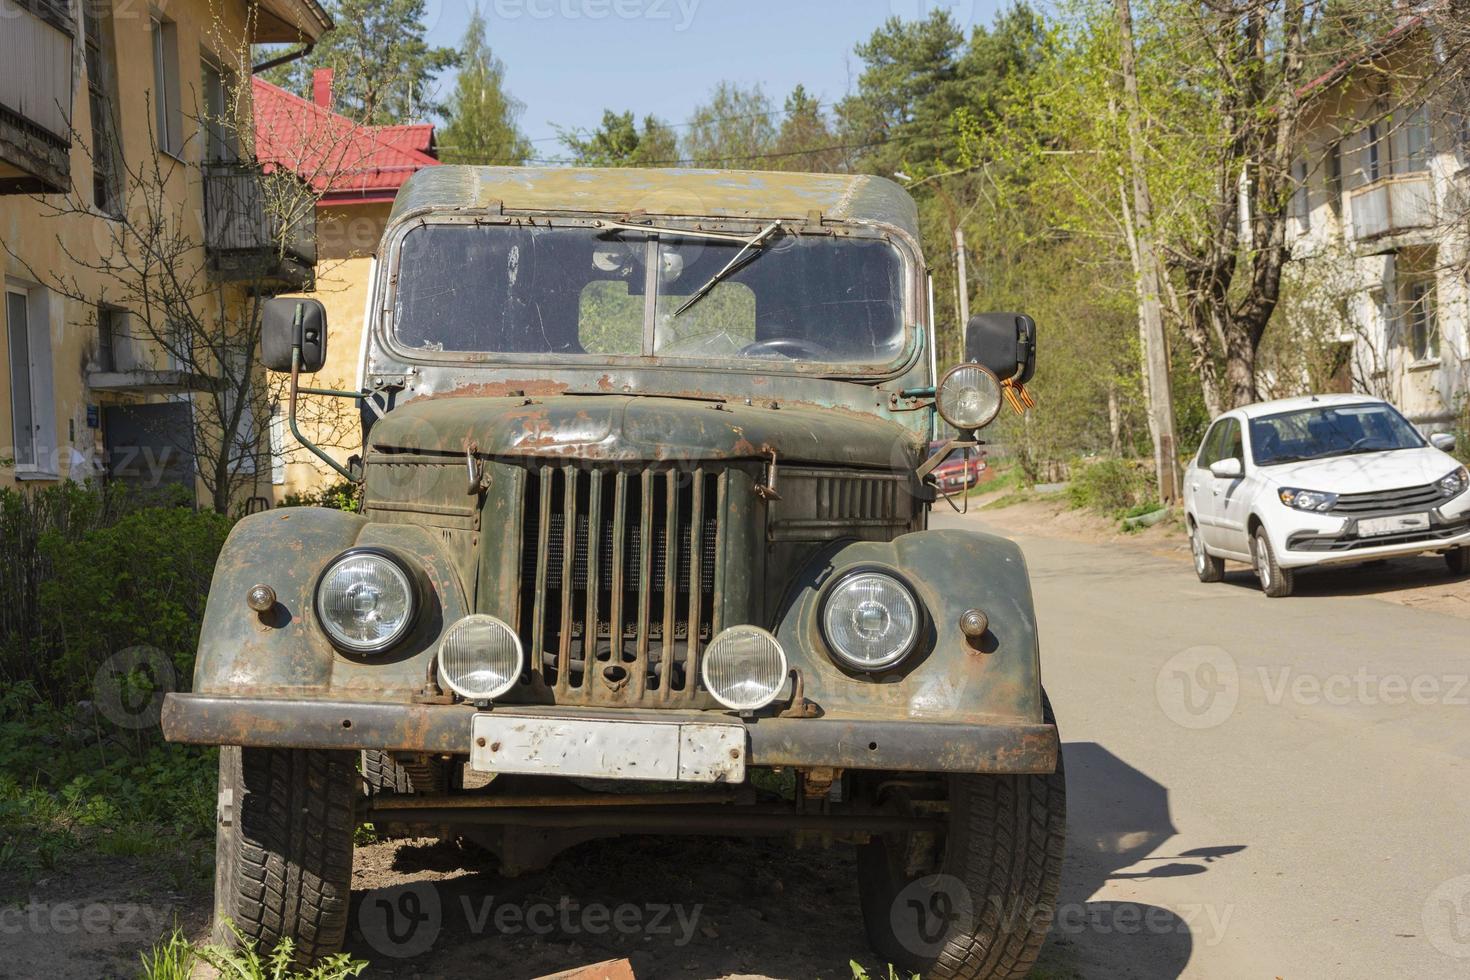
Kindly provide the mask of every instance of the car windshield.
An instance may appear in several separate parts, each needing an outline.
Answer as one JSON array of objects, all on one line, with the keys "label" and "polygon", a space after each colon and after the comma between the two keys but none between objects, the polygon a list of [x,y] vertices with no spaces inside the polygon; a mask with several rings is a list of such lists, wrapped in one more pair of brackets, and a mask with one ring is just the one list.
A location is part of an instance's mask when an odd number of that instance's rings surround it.
[{"label": "car windshield", "polygon": [[1425,443],[1414,427],[1385,402],[1316,407],[1251,419],[1250,424],[1252,455],[1257,465],[1263,466],[1346,455],[1423,447]]},{"label": "car windshield", "polygon": [[396,341],[409,350],[513,355],[620,356],[781,363],[806,362],[872,369],[892,364],[905,352],[903,264],[897,249],[883,240],[826,235],[803,235],[781,228],[757,243],[676,236],[667,229],[646,232],[625,227],[551,226],[526,224],[428,223],[411,229],[402,240],[394,310]]}]

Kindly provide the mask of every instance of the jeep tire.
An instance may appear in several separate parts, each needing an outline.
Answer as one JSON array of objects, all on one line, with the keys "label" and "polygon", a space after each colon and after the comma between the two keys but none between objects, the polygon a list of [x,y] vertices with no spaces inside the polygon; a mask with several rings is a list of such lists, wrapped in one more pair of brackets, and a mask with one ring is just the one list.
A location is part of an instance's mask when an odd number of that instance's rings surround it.
[{"label": "jeep tire", "polygon": [[[1052,923],[1061,874],[1065,833],[1065,781],[1059,757],[1056,773],[1043,775],[953,775],[947,778],[949,812],[938,866],[916,875],[906,859],[910,835],[878,835],[859,849],[858,870],[861,904],[869,941],[883,961],[931,980],[1021,980],[1029,975]],[[928,934],[915,943],[914,936],[927,930],[922,923],[912,932],[904,925],[907,906],[916,904],[933,909]]]},{"label": "jeep tire", "polygon": [[296,962],[304,966],[340,950],[347,929],[357,800],[361,794],[353,753],[346,752],[228,747],[221,747],[216,850],[214,940],[233,945],[238,939],[227,920],[265,956],[285,938],[293,942]]}]

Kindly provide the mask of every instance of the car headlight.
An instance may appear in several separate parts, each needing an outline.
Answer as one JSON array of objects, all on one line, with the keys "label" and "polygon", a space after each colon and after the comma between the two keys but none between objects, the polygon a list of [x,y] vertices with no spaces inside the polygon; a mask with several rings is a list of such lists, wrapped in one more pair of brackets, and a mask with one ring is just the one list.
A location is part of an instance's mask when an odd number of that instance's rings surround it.
[{"label": "car headlight", "polygon": [[947,372],[936,389],[935,407],[943,419],[957,430],[966,431],[977,429],[989,424],[997,415],[1001,406],[1001,394],[1000,383],[991,371],[977,364],[961,364]]},{"label": "car headlight", "polygon": [[756,710],[770,703],[780,692],[786,681],[788,665],[784,651],[774,635],[756,626],[741,625],[724,630],[712,639],[704,651],[701,666],[701,677],[707,691],[725,707],[738,711]]},{"label": "car headlight", "polygon": [[472,614],[457,621],[446,633],[440,645],[438,656],[439,676],[452,690],[471,701],[491,700],[504,694],[517,682],[524,668],[524,651],[519,638],[510,626],[496,617],[483,614]]},{"label": "car headlight", "polygon": [[879,571],[863,571],[846,576],[832,587],[824,600],[821,619],[824,637],[833,654],[848,666],[864,671],[878,671],[894,666],[913,650],[919,636],[921,617],[918,601],[909,587],[894,576]]},{"label": "car headlight", "polygon": [[1338,500],[1338,494],[1308,490],[1289,488],[1279,488],[1278,493],[1279,499],[1284,505],[1303,511],[1323,513],[1331,510]]},{"label": "car headlight", "polygon": [[354,549],[339,556],[331,562],[318,580],[315,605],[318,618],[334,645],[351,653],[370,654],[383,652],[402,639],[412,627],[418,604],[413,575],[401,561],[386,552],[372,549]]},{"label": "car headlight", "polygon": [[1437,485],[1446,497],[1454,497],[1465,491],[1470,485],[1470,472],[1464,465],[1437,481]]}]

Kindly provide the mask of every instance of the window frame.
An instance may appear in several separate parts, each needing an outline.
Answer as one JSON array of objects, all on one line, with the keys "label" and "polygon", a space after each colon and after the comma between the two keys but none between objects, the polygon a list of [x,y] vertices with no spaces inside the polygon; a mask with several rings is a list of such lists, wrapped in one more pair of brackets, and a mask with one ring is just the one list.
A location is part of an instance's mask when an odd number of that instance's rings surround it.
[{"label": "window frame", "polygon": [[159,151],[181,160],[183,151],[182,122],[182,107],[180,98],[178,29],[176,23],[155,11],[150,14],[150,45],[153,63],[152,89],[155,131],[154,136]]},{"label": "window frame", "polygon": [[[55,449],[55,394],[52,374],[49,318],[49,304],[43,287],[17,281],[4,281],[3,323],[6,331],[5,352],[8,363],[14,464],[17,479],[57,479],[56,459],[45,459],[46,451]],[[28,395],[30,431],[23,438],[18,429],[20,420],[16,409],[18,392],[16,339],[22,335],[25,340],[25,388]],[[26,318],[23,333],[18,334],[11,317],[11,299],[14,295],[20,297]],[[22,463],[19,450],[23,441],[29,444],[31,460]]]},{"label": "window frame", "polygon": [[1404,324],[1404,340],[1413,364],[1426,364],[1437,363],[1441,355],[1442,341],[1437,313],[1437,295],[1436,285],[1432,277],[1422,276],[1408,279],[1403,286],[1404,295],[1401,300],[1402,316]]}]

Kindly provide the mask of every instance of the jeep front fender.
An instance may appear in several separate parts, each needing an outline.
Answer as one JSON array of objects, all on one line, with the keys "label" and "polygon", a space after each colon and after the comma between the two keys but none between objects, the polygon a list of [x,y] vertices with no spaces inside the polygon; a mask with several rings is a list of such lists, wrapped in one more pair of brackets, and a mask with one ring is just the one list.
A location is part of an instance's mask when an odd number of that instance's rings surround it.
[{"label": "jeep front fender", "polygon": [[[321,508],[281,508],[245,517],[234,527],[223,548],[216,566],[202,627],[193,683],[194,692],[258,697],[345,694],[368,699],[402,699],[423,688],[428,662],[445,627],[468,613],[467,593],[449,556],[429,528],[370,522],[361,515]],[[388,548],[423,570],[428,585],[414,630],[400,647],[376,657],[348,656],[334,649],[318,622],[313,599],[317,579],[333,557],[356,544]],[[246,594],[256,583],[270,586],[278,597],[275,609],[260,614],[246,606]]]},{"label": "jeep front fender", "polygon": [[[945,529],[914,532],[887,542],[853,542],[835,546],[803,569],[791,587],[779,613],[776,632],[794,667],[802,668],[806,696],[828,716],[881,719],[906,718],[953,722],[1040,723],[1043,717],[1037,631],[1028,573],[1020,550],[1013,542],[993,535]],[[839,666],[822,636],[819,620],[821,600],[829,586],[846,571],[859,567],[895,572],[911,585],[928,614],[917,650],[893,670],[874,675]],[[959,629],[960,616],[971,607],[983,611],[989,619],[989,631],[974,644]]]}]

